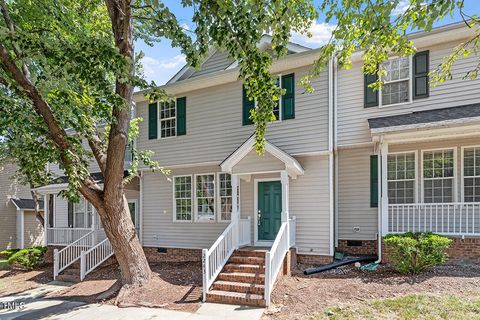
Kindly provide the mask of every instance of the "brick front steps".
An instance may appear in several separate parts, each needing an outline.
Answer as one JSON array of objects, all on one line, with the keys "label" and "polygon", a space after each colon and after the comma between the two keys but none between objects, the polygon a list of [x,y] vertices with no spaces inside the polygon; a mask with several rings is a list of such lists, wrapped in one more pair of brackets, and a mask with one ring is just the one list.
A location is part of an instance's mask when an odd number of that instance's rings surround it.
[{"label": "brick front steps", "polygon": [[56,280],[60,281],[77,283],[80,282],[80,269],[75,267],[76,266],[69,266],[58,275]]},{"label": "brick front steps", "polygon": [[254,249],[256,250],[246,249],[239,249],[234,252],[212,286],[207,296],[207,302],[247,305],[265,307],[264,293],[265,271],[265,255],[268,250]]}]

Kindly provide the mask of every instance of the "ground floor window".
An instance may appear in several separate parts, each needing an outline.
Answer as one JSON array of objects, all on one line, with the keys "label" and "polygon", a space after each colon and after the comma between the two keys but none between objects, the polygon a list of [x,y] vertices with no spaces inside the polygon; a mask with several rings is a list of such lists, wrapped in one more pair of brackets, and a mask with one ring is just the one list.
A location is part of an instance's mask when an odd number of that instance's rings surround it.
[{"label": "ground floor window", "polygon": [[220,206],[219,210],[220,214],[220,220],[225,221],[231,220],[232,206],[232,194],[231,175],[227,173],[221,173],[218,175],[219,187],[219,202]]},{"label": "ground floor window", "polygon": [[192,176],[178,176],[174,178],[174,186],[175,208],[175,220],[180,221],[192,221]]},{"label": "ground floor window", "polygon": [[78,202],[74,203],[68,202],[68,226],[71,228],[91,228],[92,224],[92,220],[94,213],[94,209],[91,203],[90,203],[83,198],[80,198]]},{"label": "ground floor window", "polygon": [[401,153],[389,154],[387,162],[388,174],[388,198],[390,203],[392,204],[415,203],[415,180],[416,176],[415,171],[415,164],[416,158],[414,152],[410,152],[406,153]]},{"label": "ground floor window", "polygon": [[464,182],[463,180],[464,190],[464,202],[480,202],[480,147],[472,147],[464,149],[463,161],[464,161],[463,168]]},{"label": "ground floor window", "polygon": [[443,150],[423,151],[423,181],[424,203],[444,203],[453,202],[454,188],[454,149]]},{"label": "ground floor window", "polygon": [[215,220],[215,174],[206,174],[204,175],[195,175],[196,183],[195,187],[196,193],[196,212],[198,220]]}]

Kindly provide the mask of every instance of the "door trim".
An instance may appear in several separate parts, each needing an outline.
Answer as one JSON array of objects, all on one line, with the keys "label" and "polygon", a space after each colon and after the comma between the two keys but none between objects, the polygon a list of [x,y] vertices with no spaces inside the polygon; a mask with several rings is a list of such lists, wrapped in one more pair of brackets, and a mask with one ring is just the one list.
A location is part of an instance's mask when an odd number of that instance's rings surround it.
[{"label": "door trim", "polygon": [[254,179],[254,214],[253,212],[254,220],[254,246],[258,246],[262,247],[266,246],[268,247],[272,246],[274,241],[272,241],[258,240],[258,183],[261,182],[268,182],[277,181],[281,183],[281,178],[256,178],[258,179]]}]

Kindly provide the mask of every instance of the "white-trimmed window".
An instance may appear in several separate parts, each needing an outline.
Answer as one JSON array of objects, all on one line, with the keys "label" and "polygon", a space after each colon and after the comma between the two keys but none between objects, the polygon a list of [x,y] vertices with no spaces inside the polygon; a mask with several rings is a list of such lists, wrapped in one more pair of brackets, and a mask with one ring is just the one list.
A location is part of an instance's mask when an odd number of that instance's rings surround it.
[{"label": "white-trimmed window", "polygon": [[74,203],[70,203],[72,215],[71,220],[71,227],[76,228],[90,228],[92,225],[92,218],[94,213],[94,209],[92,204],[85,200],[85,198],[81,197],[78,202]]},{"label": "white-trimmed window", "polygon": [[164,138],[176,136],[176,101],[168,101],[164,102],[158,102],[159,108],[159,118],[160,138]]},{"label": "white-trimmed window", "polygon": [[202,174],[195,176],[195,202],[196,214],[197,220],[202,221],[206,220],[209,221],[215,221],[215,174]]},{"label": "white-trimmed window", "polygon": [[415,170],[415,152],[409,152],[405,153],[401,153],[389,154],[387,162],[388,170],[388,195],[389,203],[393,204],[414,203],[415,201],[415,179],[416,175]]},{"label": "white-trimmed window", "polygon": [[227,173],[219,173],[218,176],[219,208],[220,217],[220,221],[227,221],[231,220],[232,206],[232,192],[231,175]]},{"label": "white-trimmed window", "polygon": [[411,94],[410,90],[411,84],[411,57],[399,57],[390,59],[381,64],[381,68],[387,73],[382,78],[383,86],[380,90],[380,105],[383,106],[409,102]]},{"label": "white-trimmed window", "polygon": [[192,176],[174,176],[174,188],[175,208],[174,217],[176,221],[192,221]]},{"label": "white-trimmed window", "polygon": [[463,158],[464,158],[463,173],[464,179],[463,183],[464,187],[464,202],[480,202],[480,147],[470,147],[464,149],[464,153]]},{"label": "white-trimmed window", "polygon": [[443,150],[423,151],[423,189],[424,201],[426,203],[444,203],[453,202],[454,188],[454,149]]}]

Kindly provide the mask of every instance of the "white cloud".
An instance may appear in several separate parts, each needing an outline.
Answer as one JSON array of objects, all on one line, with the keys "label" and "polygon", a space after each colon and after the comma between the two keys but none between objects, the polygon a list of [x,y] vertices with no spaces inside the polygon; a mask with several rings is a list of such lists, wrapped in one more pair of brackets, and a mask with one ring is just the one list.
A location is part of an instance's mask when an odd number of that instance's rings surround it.
[{"label": "white cloud", "polygon": [[159,60],[149,56],[144,56],[141,61],[143,68],[144,74],[147,81],[155,81],[158,86],[167,82],[186,62],[185,56],[182,53],[168,59]]},{"label": "white cloud", "polygon": [[398,15],[402,14],[407,10],[410,5],[410,1],[408,0],[401,0],[398,4],[397,6],[392,12],[393,15]]},{"label": "white cloud", "polygon": [[326,43],[330,38],[335,26],[324,22],[320,23],[314,20],[308,31],[311,33],[312,37],[309,37],[305,34],[294,33],[292,37],[293,42],[309,46],[319,47],[321,45]]}]

